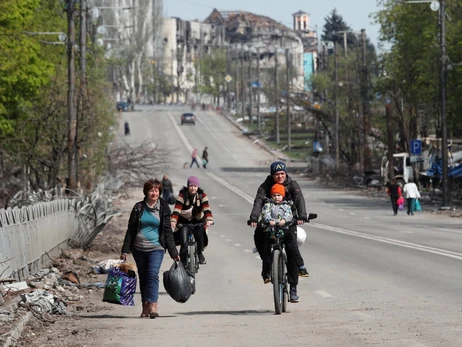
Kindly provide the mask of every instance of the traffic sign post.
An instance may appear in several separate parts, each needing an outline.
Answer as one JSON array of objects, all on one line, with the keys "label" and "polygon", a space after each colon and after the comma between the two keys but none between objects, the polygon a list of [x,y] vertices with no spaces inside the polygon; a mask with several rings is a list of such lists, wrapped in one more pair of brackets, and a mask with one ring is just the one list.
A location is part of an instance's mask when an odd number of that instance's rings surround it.
[{"label": "traffic sign post", "polygon": [[417,139],[415,140],[411,140],[410,143],[410,154],[413,155],[420,156],[422,153],[422,141]]}]

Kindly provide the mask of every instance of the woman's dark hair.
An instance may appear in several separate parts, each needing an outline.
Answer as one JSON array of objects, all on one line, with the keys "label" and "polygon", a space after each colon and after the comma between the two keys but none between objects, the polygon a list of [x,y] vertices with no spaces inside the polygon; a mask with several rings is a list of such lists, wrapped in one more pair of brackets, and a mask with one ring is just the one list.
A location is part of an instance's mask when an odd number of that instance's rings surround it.
[{"label": "woman's dark hair", "polygon": [[151,179],[147,181],[146,181],[143,188],[143,192],[145,196],[146,196],[149,191],[154,188],[158,189],[161,196],[162,192],[162,186],[160,181],[156,179]]}]

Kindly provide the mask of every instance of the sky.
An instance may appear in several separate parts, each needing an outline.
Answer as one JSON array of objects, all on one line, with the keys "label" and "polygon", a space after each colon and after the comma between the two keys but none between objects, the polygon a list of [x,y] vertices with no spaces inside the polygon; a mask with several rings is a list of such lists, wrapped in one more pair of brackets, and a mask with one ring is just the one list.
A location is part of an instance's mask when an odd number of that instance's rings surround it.
[{"label": "sky", "polygon": [[310,14],[310,25],[314,31],[317,24],[319,36],[321,36],[323,27],[325,23],[325,17],[329,16],[330,12],[335,8],[347,24],[355,31],[359,31],[364,28],[369,39],[377,46],[378,38],[379,25],[371,24],[374,20],[368,16],[379,10],[375,0],[320,0],[316,1],[310,0],[212,0],[164,0],[164,14],[168,17],[178,17],[184,20],[204,20],[212,11],[215,7],[219,10],[240,10],[270,17],[279,22],[291,28],[293,27],[292,18],[292,14],[301,10]]}]

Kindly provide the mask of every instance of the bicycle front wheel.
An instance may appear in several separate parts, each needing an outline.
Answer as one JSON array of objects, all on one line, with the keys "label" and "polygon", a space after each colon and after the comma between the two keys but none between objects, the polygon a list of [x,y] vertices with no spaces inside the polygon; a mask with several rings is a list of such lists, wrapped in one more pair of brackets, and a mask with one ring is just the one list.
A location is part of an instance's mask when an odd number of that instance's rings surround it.
[{"label": "bicycle front wheel", "polygon": [[281,258],[281,254],[280,250],[273,250],[272,265],[272,273],[273,293],[275,309],[275,313],[278,315],[282,313],[283,293],[283,275],[281,272],[281,268],[280,264]]},{"label": "bicycle front wheel", "polygon": [[288,284],[286,270],[286,258],[285,253],[281,253],[280,258],[280,271],[282,274],[282,283],[283,281],[282,288],[283,293],[282,298],[282,312],[288,312],[288,305],[289,297]]}]

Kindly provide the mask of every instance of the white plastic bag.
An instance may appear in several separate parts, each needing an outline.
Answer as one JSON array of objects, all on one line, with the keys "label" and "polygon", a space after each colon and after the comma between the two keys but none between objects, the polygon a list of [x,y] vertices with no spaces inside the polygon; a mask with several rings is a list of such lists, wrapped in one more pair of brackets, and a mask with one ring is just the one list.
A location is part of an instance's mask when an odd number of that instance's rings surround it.
[{"label": "white plastic bag", "polygon": [[298,246],[299,246],[303,245],[306,239],[306,234],[305,230],[298,226],[297,227],[297,242]]}]

